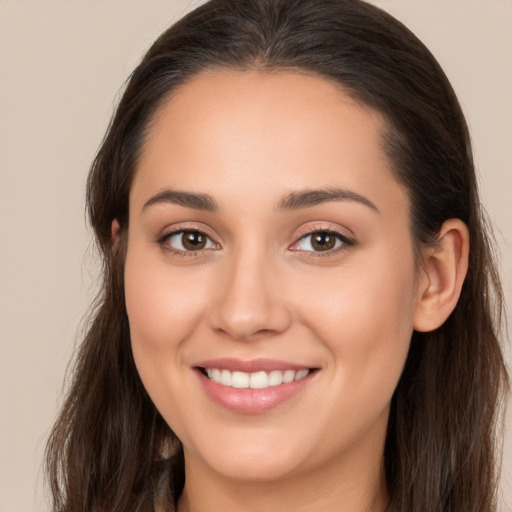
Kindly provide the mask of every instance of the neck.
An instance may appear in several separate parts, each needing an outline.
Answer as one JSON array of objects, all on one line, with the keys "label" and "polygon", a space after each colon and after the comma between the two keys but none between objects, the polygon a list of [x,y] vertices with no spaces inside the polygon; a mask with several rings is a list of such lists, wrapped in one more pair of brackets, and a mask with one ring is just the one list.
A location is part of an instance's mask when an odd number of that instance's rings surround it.
[{"label": "neck", "polygon": [[285,510],[296,512],[385,512],[388,499],[381,457],[374,457],[370,465],[359,460],[345,460],[342,464],[337,460],[330,461],[322,467],[275,481],[248,481],[228,479],[206,467],[197,460],[190,464],[186,464],[186,484],[178,503],[178,512],[273,512]]}]

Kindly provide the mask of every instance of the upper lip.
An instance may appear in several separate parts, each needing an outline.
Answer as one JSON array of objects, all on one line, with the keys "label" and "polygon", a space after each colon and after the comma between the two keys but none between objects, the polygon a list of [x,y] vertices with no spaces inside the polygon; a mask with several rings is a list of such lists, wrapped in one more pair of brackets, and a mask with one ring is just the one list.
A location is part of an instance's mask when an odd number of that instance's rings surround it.
[{"label": "upper lip", "polygon": [[259,358],[257,359],[245,360],[233,358],[217,358],[203,361],[196,363],[193,367],[234,371],[238,371],[247,373],[251,373],[263,371],[268,372],[278,370],[284,371],[289,370],[299,371],[305,369],[311,369],[311,366],[283,361],[282,360]]}]

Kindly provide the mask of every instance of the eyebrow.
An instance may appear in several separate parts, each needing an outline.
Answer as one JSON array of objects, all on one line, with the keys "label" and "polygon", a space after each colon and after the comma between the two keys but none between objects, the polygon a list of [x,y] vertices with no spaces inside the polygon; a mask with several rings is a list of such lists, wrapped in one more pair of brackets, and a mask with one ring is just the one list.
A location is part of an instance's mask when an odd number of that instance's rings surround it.
[{"label": "eyebrow", "polygon": [[[372,201],[357,193],[349,190],[338,188],[327,188],[323,189],[299,191],[293,192],[284,197],[277,205],[277,211],[289,211],[312,207],[326,202],[335,201],[353,201],[366,206],[378,213],[381,213]],[[143,206],[142,211],[151,206],[157,204],[168,203],[199,210],[211,212],[216,212],[220,210],[216,201],[211,195],[202,193],[195,193],[169,189],[165,189],[152,197]]]},{"label": "eyebrow", "polygon": [[283,199],[279,203],[277,207],[279,211],[283,211],[296,210],[315,206],[326,202],[335,201],[353,201],[366,206],[378,213],[380,212],[376,205],[368,199],[355,192],[349,190],[338,188],[326,188],[324,189],[299,191],[290,193]]},{"label": "eyebrow", "polygon": [[207,194],[201,193],[195,193],[169,189],[167,189],[152,197],[144,204],[142,211],[155,204],[168,203],[190,208],[205,211],[214,212],[219,210],[217,203],[213,197]]}]

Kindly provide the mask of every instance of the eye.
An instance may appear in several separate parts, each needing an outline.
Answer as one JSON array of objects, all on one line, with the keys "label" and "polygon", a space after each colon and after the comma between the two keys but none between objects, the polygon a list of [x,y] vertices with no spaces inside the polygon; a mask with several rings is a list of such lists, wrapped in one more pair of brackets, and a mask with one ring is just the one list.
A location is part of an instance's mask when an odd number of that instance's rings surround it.
[{"label": "eye", "polygon": [[220,246],[212,241],[210,237],[201,231],[197,230],[180,230],[164,235],[160,241],[163,246],[177,252],[192,252],[210,249],[216,249]]},{"label": "eye", "polygon": [[350,246],[354,245],[352,241],[340,233],[326,230],[320,230],[303,235],[291,248],[291,250],[295,250],[311,252],[325,252],[334,251],[344,246]]}]

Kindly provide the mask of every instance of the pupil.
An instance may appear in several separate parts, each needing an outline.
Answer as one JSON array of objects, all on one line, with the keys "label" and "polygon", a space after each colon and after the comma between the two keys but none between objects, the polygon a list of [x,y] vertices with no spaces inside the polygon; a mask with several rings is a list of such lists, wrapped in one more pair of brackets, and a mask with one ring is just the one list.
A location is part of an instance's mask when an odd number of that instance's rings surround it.
[{"label": "pupil", "polygon": [[194,231],[190,231],[184,233],[182,241],[183,245],[186,249],[193,250],[199,250],[204,248],[206,242],[205,238],[201,233]]},{"label": "pupil", "polygon": [[313,236],[312,244],[314,248],[320,251],[324,251],[329,250],[333,248],[335,244],[335,237],[327,233],[318,233]]}]

